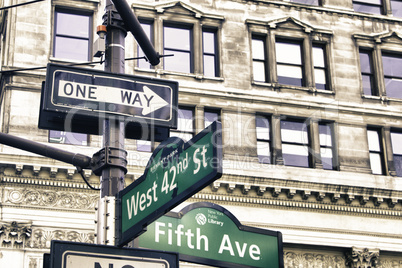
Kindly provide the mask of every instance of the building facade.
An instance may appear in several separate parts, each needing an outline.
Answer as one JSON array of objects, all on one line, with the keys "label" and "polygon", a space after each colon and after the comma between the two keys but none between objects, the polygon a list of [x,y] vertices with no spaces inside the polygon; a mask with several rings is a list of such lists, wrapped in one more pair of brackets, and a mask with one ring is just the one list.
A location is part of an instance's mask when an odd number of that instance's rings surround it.
[{"label": "building facade", "polygon": [[[188,140],[215,119],[221,121],[223,130],[223,176],[191,198],[177,209],[189,203],[203,201],[216,203],[228,209],[243,225],[279,231],[283,234],[285,267],[402,267],[402,62],[402,2],[395,0],[374,1],[360,0],[247,0],[201,0],[163,1],[128,1],[158,53],[174,57],[163,57],[159,66],[150,66],[145,60],[126,60],[125,73],[179,81],[178,129],[170,132]],[[49,62],[63,64],[97,61],[92,44],[97,39],[96,26],[102,24],[105,2],[98,0],[46,0],[1,10],[1,37],[0,124],[2,132],[90,156],[102,148],[102,136],[38,129],[42,81],[46,76],[46,67]],[[74,166],[0,144],[0,267],[42,268],[44,253],[49,252],[50,241],[54,239],[91,243],[95,242],[95,206],[100,194],[88,188]],[[126,186],[141,176],[152,151],[158,143],[127,139],[125,145],[128,155],[128,172],[125,179]],[[125,42],[126,58],[141,57],[143,53],[129,32]],[[86,170],[84,175],[92,185],[99,186],[99,177]],[[2,7],[8,7],[21,3],[14,0],[2,0]],[[84,67],[102,70],[104,65],[93,63]],[[188,263],[182,267],[199,267]]]}]

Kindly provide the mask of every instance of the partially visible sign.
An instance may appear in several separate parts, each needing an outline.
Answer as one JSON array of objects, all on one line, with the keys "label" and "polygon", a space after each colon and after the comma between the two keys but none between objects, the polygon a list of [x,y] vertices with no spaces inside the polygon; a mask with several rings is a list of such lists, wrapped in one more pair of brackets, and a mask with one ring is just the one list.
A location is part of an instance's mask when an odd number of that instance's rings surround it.
[{"label": "partially visible sign", "polygon": [[140,267],[145,268],[174,268],[178,267],[178,257],[176,253],[165,252],[161,251],[126,248],[120,248],[109,246],[59,241],[53,240],[51,246],[50,257],[45,259],[44,267],[59,268],[108,268],[112,267],[117,268],[123,267],[128,268]]},{"label": "partially visible sign", "polygon": [[181,139],[173,137],[162,143],[154,152],[148,163],[147,167],[143,175],[133,183],[123,190],[119,192],[118,197],[121,203],[115,211],[120,214],[117,220],[116,228],[119,239],[117,244],[121,246],[130,241],[143,232],[145,227],[164,214],[172,208],[176,206],[218,178],[222,175],[222,150],[221,123],[216,121],[185,144]]},{"label": "partially visible sign", "polygon": [[226,209],[218,205],[205,202],[200,203],[195,203],[186,207],[178,213],[171,212],[161,217],[147,227],[147,231],[138,237],[135,241],[136,246],[143,248],[155,249],[178,252],[180,260],[219,267],[231,268],[233,267],[284,268],[283,257],[282,236],[280,232],[273,231],[241,225],[239,221]]}]

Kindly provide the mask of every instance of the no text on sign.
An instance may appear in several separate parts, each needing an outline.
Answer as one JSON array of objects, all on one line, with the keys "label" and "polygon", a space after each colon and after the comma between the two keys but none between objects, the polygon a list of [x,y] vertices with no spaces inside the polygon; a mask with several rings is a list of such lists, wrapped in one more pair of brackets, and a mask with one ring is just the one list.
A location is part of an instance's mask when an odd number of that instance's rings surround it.
[{"label": "no text on sign", "polygon": [[220,122],[216,121],[202,131],[192,139],[185,144],[181,139],[173,137],[162,143],[154,152],[148,163],[147,167],[143,175],[128,187],[118,193],[118,199],[120,203],[115,211],[119,213],[116,233],[118,234],[118,245],[122,246],[133,239],[144,231],[145,227],[174,207],[187,199],[218,178],[222,175],[222,147],[221,126]]},{"label": "no text on sign", "polygon": [[76,113],[88,116],[99,117],[104,113],[111,115],[130,117],[135,117],[146,122],[150,122],[156,125],[168,127],[176,127],[178,91],[178,83],[173,81],[120,74],[116,74],[84,68],[70,67],[48,63],[44,96],[44,105],[46,111],[62,112],[69,113],[73,108]]}]

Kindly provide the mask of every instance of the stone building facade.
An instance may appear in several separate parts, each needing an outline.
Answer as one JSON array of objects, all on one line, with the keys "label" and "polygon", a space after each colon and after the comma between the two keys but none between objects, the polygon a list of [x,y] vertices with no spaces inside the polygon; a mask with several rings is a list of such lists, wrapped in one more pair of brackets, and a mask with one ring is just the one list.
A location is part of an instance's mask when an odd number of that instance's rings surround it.
[{"label": "stone building facade", "polygon": [[[125,73],[179,81],[179,128],[170,132],[187,138],[199,132],[212,120],[219,119],[223,127],[223,176],[191,198],[177,209],[191,202],[207,201],[221,205],[233,213],[243,225],[280,231],[283,235],[285,267],[402,267],[402,147],[402,71],[402,7],[399,1],[305,0],[199,0],[167,1],[142,0],[129,2],[158,52],[176,56],[163,58],[160,65],[152,67],[143,60],[126,60]],[[102,136],[76,134],[38,129],[41,87],[46,75],[45,67],[49,62],[63,64],[94,61],[92,44],[97,37],[96,26],[102,23],[104,0],[46,0],[1,10],[1,34],[0,127],[3,132],[91,156],[102,147]],[[0,144],[0,267],[36,268],[42,266],[44,253],[49,252],[50,240],[55,239],[91,243],[95,243],[94,208],[100,194],[88,188],[73,166]],[[157,143],[126,140],[125,148],[128,152],[128,172],[125,179],[126,186],[139,177]],[[132,36],[128,33],[125,46],[126,58],[142,56]],[[99,185],[99,178],[86,170],[85,176],[92,185]],[[8,7],[21,3],[15,0],[2,0],[2,7]],[[88,64],[86,68],[103,69],[103,64]],[[183,267],[199,266],[183,263]]]}]

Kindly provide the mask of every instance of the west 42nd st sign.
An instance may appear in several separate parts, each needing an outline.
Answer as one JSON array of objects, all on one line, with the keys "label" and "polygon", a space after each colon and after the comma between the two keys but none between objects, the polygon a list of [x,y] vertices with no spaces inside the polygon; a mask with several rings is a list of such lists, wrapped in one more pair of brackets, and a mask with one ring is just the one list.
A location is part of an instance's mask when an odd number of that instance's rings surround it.
[{"label": "west 42nd st sign", "polygon": [[239,221],[226,209],[218,205],[205,202],[191,204],[178,213],[170,212],[156,220],[155,222],[148,226],[147,231],[138,237],[135,241],[136,246],[150,249],[167,251],[178,252],[180,260],[185,261],[220,267],[231,268],[237,267],[238,268],[253,267],[257,268],[284,268],[283,256],[282,236],[280,232],[273,231],[241,225]]},{"label": "west 42nd st sign", "polygon": [[182,202],[218,178],[222,175],[222,153],[221,122],[215,122],[202,131],[191,140],[185,143],[179,138],[170,138],[159,146],[154,152],[149,161],[144,175],[137,180],[118,194],[118,199],[121,203],[116,212],[120,214],[117,225],[118,245],[122,246],[143,232],[145,227],[174,207]]}]

